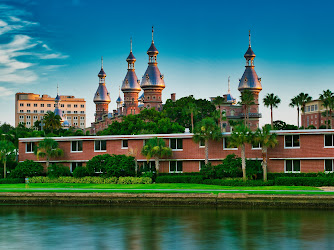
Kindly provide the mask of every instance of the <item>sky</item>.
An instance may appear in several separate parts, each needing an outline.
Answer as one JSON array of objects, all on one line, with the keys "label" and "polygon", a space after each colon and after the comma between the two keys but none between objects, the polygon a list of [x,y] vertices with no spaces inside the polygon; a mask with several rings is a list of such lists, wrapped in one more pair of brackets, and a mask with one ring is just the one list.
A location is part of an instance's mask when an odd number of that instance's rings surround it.
[{"label": "sky", "polygon": [[[196,98],[206,98],[226,94],[228,77],[231,76],[231,94],[239,100],[238,81],[242,76],[245,64],[244,54],[248,46],[248,29],[252,32],[252,48],[256,55],[255,62],[255,69],[262,82],[261,100],[268,93],[273,93],[279,96],[282,101],[278,108],[274,110],[274,120],[282,120],[288,123],[297,124],[297,111],[288,106],[291,98],[302,92],[307,92],[316,100],[323,90],[329,89],[333,91],[334,53],[334,19],[332,15],[334,4],[329,1],[217,1],[177,1],[173,0],[165,1],[63,0],[0,0],[0,122],[14,124],[15,92],[29,92],[56,96],[58,83],[60,95],[73,95],[80,98],[85,98],[87,105],[87,124],[93,123],[95,107],[93,100],[98,84],[98,75],[101,65],[101,55],[104,59],[104,69],[107,75],[106,82],[112,101],[109,106],[110,111],[116,108],[116,100],[119,94],[119,88],[127,72],[126,60],[130,49],[130,36],[133,40],[133,52],[136,58],[136,73],[140,80],[146,69],[148,60],[146,52],[151,42],[151,28],[154,24],[154,42],[159,51],[158,66],[164,77],[166,87],[163,91],[163,100],[170,98],[170,93],[176,93],[176,98],[192,95]],[[270,123],[270,110],[264,107],[261,101],[260,109],[262,116],[260,124]]]}]

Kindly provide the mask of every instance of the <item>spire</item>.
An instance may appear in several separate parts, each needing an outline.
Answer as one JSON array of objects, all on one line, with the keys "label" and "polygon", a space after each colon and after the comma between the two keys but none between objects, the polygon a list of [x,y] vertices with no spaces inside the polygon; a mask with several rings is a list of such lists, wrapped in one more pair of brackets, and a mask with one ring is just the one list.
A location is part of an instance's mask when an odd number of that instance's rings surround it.
[{"label": "spire", "polygon": [[103,69],[103,56],[101,56],[101,69]]},{"label": "spire", "polygon": [[130,52],[132,52],[132,37],[130,37]]},{"label": "spire", "polygon": [[101,80],[100,82],[102,83],[103,82],[104,84],[104,79],[103,80],[102,82],[102,77],[103,78],[107,77],[106,76],[106,73],[104,72],[103,65],[103,56],[101,56],[101,69],[98,75],[98,76]]},{"label": "spire", "polygon": [[251,47],[251,30],[249,30],[249,47]]},{"label": "spire", "polygon": [[154,43],[154,26],[152,24],[152,43]]},{"label": "spire", "polygon": [[228,78],[228,94],[230,94],[230,75]]},{"label": "spire", "polygon": [[57,95],[59,95],[59,84],[57,82]]}]

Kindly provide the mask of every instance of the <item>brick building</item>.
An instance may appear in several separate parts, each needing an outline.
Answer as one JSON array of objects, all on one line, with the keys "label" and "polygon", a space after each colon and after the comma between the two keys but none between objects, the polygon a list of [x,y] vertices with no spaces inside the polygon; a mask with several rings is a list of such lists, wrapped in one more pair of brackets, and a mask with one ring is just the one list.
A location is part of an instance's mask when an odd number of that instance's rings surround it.
[{"label": "brick building", "polygon": [[[59,147],[64,150],[64,154],[61,158],[54,159],[50,162],[58,162],[67,166],[72,170],[79,165],[85,165],[87,161],[96,155],[108,153],[109,154],[120,154],[131,155],[135,157],[139,165],[145,164],[146,158],[140,154],[145,141],[150,138],[157,137],[163,138],[168,146],[172,148],[173,152],[172,158],[161,159],[160,172],[197,172],[204,163],[205,155],[205,149],[203,145],[197,144],[192,140],[193,134],[189,133],[182,134],[133,135],[109,136],[88,136],[66,137],[58,137],[52,138],[59,142]],[[268,172],[333,172],[334,148],[334,130],[330,129],[326,130],[310,130],[273,131],[277,134],[279,144],[273,149],[268,149]],[[213,164],[219,164],[229,154],[233,153],[240,156],[240,149],[227,147],[227,143],[230,133],[223,133],[224,139],[218,142],[214,141],[209,141],[209,161]],[[30,160],[45,163],[45,159],[37,159],[33,152],[34,146],[44,138],[19,138],[19,161]],[[246,158],[254,160],[258,159],[261,160],[261,148],[250,145],[246,145]],[[149,165],[154,165],[154,160],[150,159]]]},{"label": "brick building", "polygon": [[305,115],[303,112],[301,115],[301,126],[308,128],[311,124],[317,128],[318,128],[322,125],[326,126],[326,117],[322,114],[326,114],[326,111],[330,111],[323,106],[323,102],[320,100],[313,100],[309,102],[308,102],[305,107]]}]

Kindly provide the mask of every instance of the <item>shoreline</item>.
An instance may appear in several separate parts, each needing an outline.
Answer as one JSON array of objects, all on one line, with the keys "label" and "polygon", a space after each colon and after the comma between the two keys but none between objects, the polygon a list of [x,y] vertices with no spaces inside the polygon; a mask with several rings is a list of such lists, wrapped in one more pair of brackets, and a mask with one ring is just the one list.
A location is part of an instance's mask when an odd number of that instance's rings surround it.
[{"label": "shoreline", "polygon": [[59,193],[50,193],[34,192],[30,193],[8,192],[2,192],[0,195],[0,205],[35,205],[54,206],[83,205],[106,206],[151,206],[149,207],[170,206],[217,207],[217,208],[230,207],[265,208],[334,208],[334,195],[328,195],[324,196],[318,195],[278,195],[280,194],[268,195],[251,194],[243,193],[221,193],[217,194],[203,193]]}]

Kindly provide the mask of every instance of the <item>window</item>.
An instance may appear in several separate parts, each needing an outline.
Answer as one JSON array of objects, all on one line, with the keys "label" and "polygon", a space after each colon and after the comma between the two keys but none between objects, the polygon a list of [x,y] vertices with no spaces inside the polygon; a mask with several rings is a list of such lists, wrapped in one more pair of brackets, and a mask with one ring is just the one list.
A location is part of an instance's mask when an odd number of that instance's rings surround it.
[{"label": "window", "polygon": [[81,105],[81,108],[84,108],[84,105]]},{"label": "window", "polygon": [[39,105],[42,107],[44,107],[44,104]]},{"label": "window", "polygon": [[153,161],[145,162],[147,161],[145,161],[142,166],[141,171],[142,172],[155,172],[156,170],[155,166],[155,162]]},{"label": "window", "polygon": [[30,113],[30,110],[27,110],[27,113]]},{"label": "window", "polygon": [[51,104],[47,104],[47,107],[51,107]]},{"label": "window", "polygon": [[24,119],[24,116],[19,116],[20,119]]},{"label": "window", "polygon": [[71,114],[71,111],[67,111],[67,114]]},{"label": "window", "polygon": [[260,143],[254,143],[256,144],[252,144],[252,149],[262,149],[262,147]]},{"label": "window", "polygon": [[67,119],[70,120],[71,120],[71,116],[68,116]]},{"label": "window", "polygon": [[325,172],[333,172],[333,160],[331,159],[326,159],[324,162],[324,166]]},{"label": "window", "polygon": [[32,105],[29,103],[27,103],[27,107],[30,107]]},{"label": "window", "polygon": [[73,120],[78,120],[78,118],[79,117],[75,116],[74,115]]},{"label": "window", "polygon": [[26,153],[33,153],[35,148],[35,143],[33,142],[27,142],[26,145]]},{"label": "window", "polygon": [[84,111],[80,111],[81,114],[84,114]]},{"label": "window", "polygon": [[84,123],[80,123],[81,127],[82,126],[86,125]]},{"label": "window", "polygon": [[71,106],[71,104],[67,104],[67,107],[70,108]]},{"label": "window", "polygon": [[78,112],[79,111],[74,111],[74,114],[77,114]]},{"label": "window", "polygon": [[71,150],[73,152],[82,152],[82,141],[72,141]]},{"label": "window", "polygon": [[25,105],[22,103],[20,103],[20,107],[23,107]]},{"label": "window", "polygon": [[170,161],[170,165],[169,168],[170,166],[169,172],[178,173],[182,173],[183,171],[183,162],[181,161]]},{"label": "window", "polygon": [[44,113],[44,110],[41,110],[40,113]]},{"label": "window", "polygon": [[28,121],[27,120],[26,125],[31,125],[31,123],[32,122]]},{"label": "window", "polygon": [[235,147],[231,147],[229,142],[229,138],[228,137],[224,137],[223,140],[223,149],[226,150],[236,150],[239,148]]},{"label": "window", "polygon": [[82,162],[73,162],[71,163],[71,167],[70,171],[72,172],[76,169],[74,168],[81,167],[82,167]]},{"label": "window", "polygon": [[64,107],[64,104],[61,104],[61,107]]},{"label": "window", "polygon": [[20,109],[20,113],[23,113],[25,111],[21,110]]},{"label": "window", "polygon": [[27,118],[25,119],[31,119],[31,116],[29,115],[25,117]]},{"label": "window", "polygon": [[34,110],[34,113],[38,113],[38,111],[36,110]]},{"label": "window", "polygon": [[307,112],[310,112],[310,106],[307,106]]},{"label": "window", "polygon": [[183,139],[170,139],[170,146],[172,150],[182,150],[183,148]]},{"label": "window", "polygon": [[[128,140],[122,140],[122,148],[128,148]],[[144,145],[145,145],[145,144],[144,143]]]},{"label": "window", "polygon": [[38,119],[38,116],[33,116],[33,119],[36,120]]},{"label": "window", "polygon": [[300,173],[300,160],[285,160],[285,172]]},{"label": "window", "polygon": [[311,111],[314,111],[314,105],[311,105]]},{"label": "window", "polygon": [[199,145],[200,149],[201,148],[205,147],[205,140],[200,140]]},{"label": "window", "polygon": [[95,151],[106,151],[106,140],[96,140],[95,143]]},{"label": "window", "polygon": [[80,117],[80,120],[84,120],[86,118],[84,117]]},{"label": "window", "polygon": [[318,109],[318,105],[316,103],[315,105],[315,111],[319,110]]},{"label": "window", "polygon": [[334,146],[333,141],[333,139],[334,135],[332,134],[326,134],[324,135],[325,147],[332,147]]},{"label": "window", "polygon": [[78,105],[76,104],[74,104],[74,108],[77,108]]},{"label": "window", "polygon": [[205,161],[201,160],[203,161],[199,161],[199,170],[201,170],[205,165]]},{"label": "window", "polygon": [[37,104],[34,104],[34,107],[37,107]]},{"label": "window", "polygon": [[285,148],[300,148],[300,146],[299,135],[285,135]]}]

